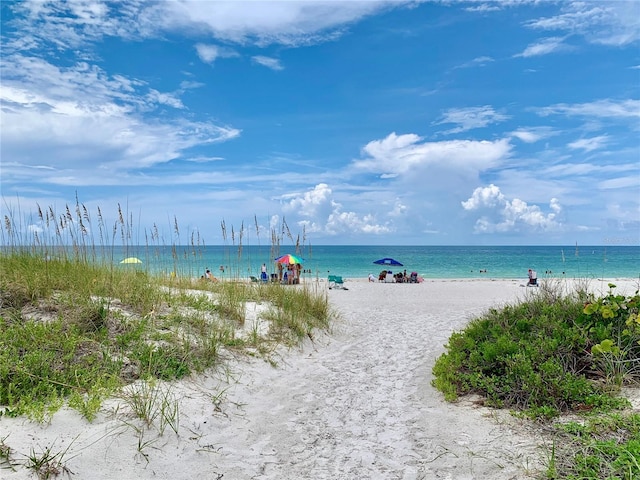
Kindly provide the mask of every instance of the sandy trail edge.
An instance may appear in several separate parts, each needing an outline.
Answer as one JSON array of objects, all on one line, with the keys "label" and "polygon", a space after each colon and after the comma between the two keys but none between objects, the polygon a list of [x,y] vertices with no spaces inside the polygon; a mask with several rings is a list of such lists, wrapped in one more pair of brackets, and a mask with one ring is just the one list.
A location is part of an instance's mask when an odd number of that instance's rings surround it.
[{"label": "sandy trail edge", "polygon": [[[508,414],[474,406],[470,401],[449,405],[430,384],[432,367],[452,331],[461,329],[468,321],[486,310],[536,294],[536,288],[523,288],[517,280],[431,281],[419,284],[394,285],[354,281],[345,283],[349,290],[328,290],[330,303],[342,315],[331,334],[321,335],[298,350],[284,352],[276,369],[260,359],[232,361],[228,370],[171,385],[171,393],[179,400],[180,422],[177,436],[168,426],[160,436],[157,426],[138,432],[123,422],[140,425],[128,419],[112,400],[92,424],[67,408],[58,412],[49,425],[40,425],[21,419],[0,418],[0,437],[12,449],[14,460],[24,461],[26,455],[51,447],[51,454],[67,450],[62,461],[75,479],[357,479],[524,479],[540,465],[540,441]],[[16,471],[0,469],[0,477],[7,480],[33,478],[27,470],[19,466]],[[637,281],[616,279],[619,293],[631,294],[637,287]],[[606,291],[606,280],[592,283],[595,290]]]}]

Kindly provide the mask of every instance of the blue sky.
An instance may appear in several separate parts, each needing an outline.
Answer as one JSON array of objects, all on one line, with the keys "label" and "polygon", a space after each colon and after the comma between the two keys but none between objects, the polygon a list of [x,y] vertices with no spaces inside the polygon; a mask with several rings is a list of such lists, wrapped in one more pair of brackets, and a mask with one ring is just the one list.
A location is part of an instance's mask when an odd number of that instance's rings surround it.
[{"label": "blue sky", "polygon": [[117,221],[119,206],[141,236],[157,228],[166,243],[188,243],[193,234],[207,244],[229,243],[228,231],[245,232],[243,243],[269,242],[272,229],[280,233],[283,224],[310,244],[421,245],[640,244],[640,1],[591,1],[289,1],[275,2],[41,0],[2,3],[1,99],[1,214],[10,218],[14,228],[47,234],[37,208],[62,215],[78,201],[95,218],[98,208],[107,226]]}]

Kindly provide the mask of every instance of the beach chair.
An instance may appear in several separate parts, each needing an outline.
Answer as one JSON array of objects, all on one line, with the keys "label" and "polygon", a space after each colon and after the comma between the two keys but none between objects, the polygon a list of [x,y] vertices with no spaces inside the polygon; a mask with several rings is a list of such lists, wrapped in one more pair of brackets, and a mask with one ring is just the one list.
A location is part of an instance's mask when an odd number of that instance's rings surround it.
[{"label": "beach chair", "polygon": [[418,283],[418,273],[416,272],[411,272],[409,280],[409,283]]},{"label": "beach chair", "polygon": [[329,275],[328,277],[328,281],[329,289],[337,288],[346,290],[348,289],[344,286],[344,281],[342,277],[340,276],[333,275]]}]

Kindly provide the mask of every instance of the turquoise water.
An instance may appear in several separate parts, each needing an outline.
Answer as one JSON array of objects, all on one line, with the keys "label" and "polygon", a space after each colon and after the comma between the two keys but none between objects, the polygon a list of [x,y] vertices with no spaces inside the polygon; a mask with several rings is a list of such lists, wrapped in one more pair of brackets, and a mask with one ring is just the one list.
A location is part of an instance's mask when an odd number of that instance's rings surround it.
[{"label": "turquoise water", "polygon": [[[349,278],[365,278],[370,273],[377,275],[384,267],[373,264],[376,259],[391,257],[403,263],[403,267],[389,267],[394,271],[398,269],[417,272],[425,278],[498,278],[502,279],[525,278],[529,268],[536,269],[539,278],[552,277],[563,278],[640,278],[640,246],[393,246],[308,246],[300,249],[299,256],[304,258],[305,277],[325,278],[329,273]],[[132,268],[142,268],[154,273],[175,273],[182,276],[199,277],[209,267],[215,276],[232,278],[258,276],[263,262],[267,264],[269,272],[275,272],[274,258],[279,254],[296,253],[294,248],[281,247],[277,253],[269,246],[243,246],[241,250],[237,246],[175,247],[112,247],[108,252],[110,261],[117,265],[123,257],[136,256],[144,262]]]}]

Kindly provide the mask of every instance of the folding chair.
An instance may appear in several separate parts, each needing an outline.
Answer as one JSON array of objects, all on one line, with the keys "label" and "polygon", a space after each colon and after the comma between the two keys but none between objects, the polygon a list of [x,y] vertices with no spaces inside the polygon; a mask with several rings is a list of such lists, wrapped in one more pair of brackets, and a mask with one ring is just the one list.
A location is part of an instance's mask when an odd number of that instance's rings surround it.
[{"label": "folding chair", "polygon": [[333,275],[329,275],[328,277],[329,289],[338,288],[346,290],[348,289],[344,286],[344,281],[342,277],[341,276]]}]

